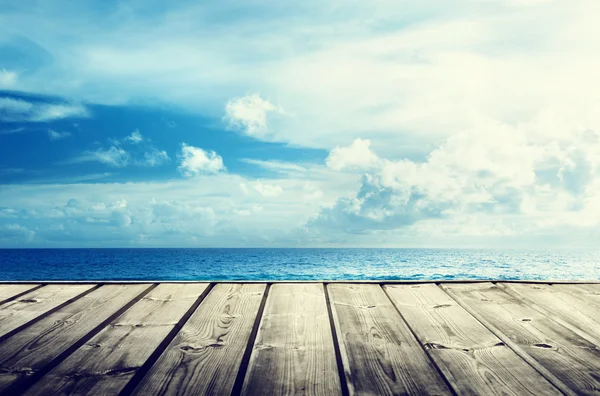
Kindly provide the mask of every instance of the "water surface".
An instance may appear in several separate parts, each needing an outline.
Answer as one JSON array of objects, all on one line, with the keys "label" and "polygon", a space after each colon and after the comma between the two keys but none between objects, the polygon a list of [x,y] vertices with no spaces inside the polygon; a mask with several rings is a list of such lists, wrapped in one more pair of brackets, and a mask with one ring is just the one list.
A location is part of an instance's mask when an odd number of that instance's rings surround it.
[{"label": "water surface", "polygon": [[459,249],[0,249],[0,280],[257,280],[408,280],[495,279],[516,280],[571,279],[600,279],[600,250],[562,251],[483,250]]}]

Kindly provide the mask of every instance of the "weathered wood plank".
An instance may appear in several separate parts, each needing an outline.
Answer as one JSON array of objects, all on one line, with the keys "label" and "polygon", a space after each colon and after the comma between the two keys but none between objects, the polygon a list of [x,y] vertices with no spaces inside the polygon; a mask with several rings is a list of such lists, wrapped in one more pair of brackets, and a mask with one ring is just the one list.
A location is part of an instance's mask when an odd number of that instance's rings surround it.
[{"label": "weathered wood plank", "polygon": [[600,309],[600,285],[596,284],[592,284],[578,285],[573,284],[571,285],[552,285],[563,291],[571,294],[597,309]]},{"label": "weathered wood plank", "polygon": [[228,395],[232,390],[239,367],[247,345],[266,286],[265,284],[220,284],[215,286],[140,383],[133,393],[141,395],[172,394],[182,395],[189,394],[201,394]]},{"label": "weathered wood plank", "polygon": [[271,394],[335,395],[341,393],[341,387],[323,284],[314,284],[276,284],[271,287],[253,350],[243,388],[242,394],[254,395]]},{"label": "weathered wood plank", "polygon": [[385,289],[394,303],[457,393],[495,395],[562,395],[558,390],[491,332],[436,285],[386,285]]},{"label": "weathered wood plank", "polygon": [[17,295],[24,293],[33,289],[39,286],[39,284],[2,284],[0,287],[0,304],[1,304]]},{"label": "weathered wood plank", "polygon": [[1,337],[41,315],[46,313],[86,291],[91,289],[95,285],[48,285],[25,295],[0,307],[0,337]]},{"label": "weathered wood plank", "polygon": [[380,286],[355,284],[351,285],[331,284],[327,286],[345,374],[350,394],[365,395],[416,395],[429,394],[433,395],[450,394],[450,390],[425,352]]},{"label": "weathered wood plank", "polygon": [[29,377],[34,375],[96,327],[101,324],[151,285],[111,285],[103,286],[97,289],[35,323],[0,344],[0,392],[6,391],[9,386],[18,386]]},{"label": "weathered wood plank", "polygon": [[595,304],[593,300],[585,298],[585,294],[593,295],[583,288],[580,295],[568,292],[569,287],[565,285],[553,285],[498,284],[498,286],[504,288],[507,292],[525,300],[529,302],[531,306],[547,316],[551,316],[556,321],[573,332],[600,347],[600,304]]},{"label": "weathered wood plank", "polygon": [[[549,316],[542,314],[523,299],[505,292],[502,287],[491,284],[467,285],[450,284],[441,285],[452,297],[493,331],[506,343],[523,357],[534,357],[533,365],[537,364],[541,365],[539,371],[558,387],[566,385],[576,394],[597,394],[600,387],[600,351],[596,346],[560,324]],[[557,378],[559,382],[548,376],[544,371]]]},{"label": "weathered wood plank", "polygon": [[195,284],[161,284],[138,302],[122,315],[90,340],[28,390],[27,395],[69,394],[74,395],[103,394],[118,394],[127,384],[148,358],[183,316],[208,287],[209,283],[199,283]]}]

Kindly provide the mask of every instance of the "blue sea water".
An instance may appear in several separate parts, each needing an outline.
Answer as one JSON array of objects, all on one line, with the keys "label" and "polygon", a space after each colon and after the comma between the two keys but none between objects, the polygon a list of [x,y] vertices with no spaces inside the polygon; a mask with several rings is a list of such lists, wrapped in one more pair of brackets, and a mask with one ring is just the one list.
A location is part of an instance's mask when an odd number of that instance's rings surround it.
[{"label": "blue sea water", "polygon": [[0,249],[0,280],[343,280],[425,280],[474,279],[536,280],[549,279],[557,280],[600,279],[600,250],[562,251],[485,250],[457,249]]}]

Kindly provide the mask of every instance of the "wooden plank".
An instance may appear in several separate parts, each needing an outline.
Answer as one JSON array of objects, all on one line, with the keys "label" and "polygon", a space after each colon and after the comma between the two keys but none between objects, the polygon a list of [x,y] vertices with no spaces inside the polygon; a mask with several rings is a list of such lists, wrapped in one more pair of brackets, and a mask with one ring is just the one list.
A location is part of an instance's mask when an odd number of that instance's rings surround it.
[{"label": "wooden plank", "polygon": [[111,285],[103,286],[97,289],[35,323],[0,344],[0,392],[6,391],[9,386],[18,386],[29,377],[41,371],[49,363],[73,346],[84,336],[108,319],[120,309],[149,287],[149,285]]},{"label": "wooden plank", "polygon": [[25,295],[0,307],[0,337],[1,337],[38,317],[65,303],[84,292],[91,289],[95,285],[48,285]]},{"label": "wooden plank", "polygon": [[335,395],[341,393],[341,388],[328,312],[323,285],[315,283],[304,284],[276,284],[271,287],[250,361],[242,393],[251,395],[272,394]]},{"label": "wooden plank", "polygon": [[457,393],[495,395],[562,395],[557,389],[471,315],[435,284],[425,285],[395,285],[385,286],[386,291],[394,303]]},{"label": "wooden plank", "polygon": [[556,321],[573,332],[600,347],[600,297],[597,304],[592,298],[585,298],[586,294],[593,298],[593,294],[584,289],[580,289],[582,294],[572,293],[568,291],[573,288],[568,285],[537,285],[515,284],[498,284],[498,286],[504,288],[507,292],[525,300],[529,302],[532,307],[547,316],[551,316]]},{"label": "wooden plank", "polygon": [[174,394],[205,394],[224,395],[231,393],[239,367],[247,345],[266,286],[265,284],[219,284],[214,287],[196,311],[190,318],[140,383],[133,393],[141,395]]},{"label": "wooden plank", "polygon": [[591,305],[596,309],[600,309],[600,284],[581,284],[559,285],[557,284],[553,286],[561,289],[561,291],[569,293],[573,295],[577,298],[582,300]]},{"label": "wooden plank", "polygon": [[4,303],[4,302],[13,298],[21,294],[31,290],[39,286],[39,284],[0,284],[0,304]]},{"label": "wooden plank", "polygon": [[27,395],[67,394],[74,395],[101,394],[118,394],[127,384],[148,358],[184,315],[208,287],[209,283],[199,283],[195,284],[161,284],[129,309],[125,313],[90,340],[28,390]]},{"label": "wooden plank", "polygon": [[600,282],[596,283],[588,284],[574,284],[577,286],[588,291],[589,292],[594,296],[595,301],[600,301]]},{"label": "wooden plank", "polygon": [[600,351],[596,346],[542,313],[533,308],[527,301],[505,292],[503,288],[492,284],[464,285],[441,285],[454,299],[483,323],[522,357],[524,358],[563,392],[567,393],[570,389],[572,394],[597,394],[600,387]]},{"label": "wooden plank", "polygon": [[328,291],[345,374],[350,394],[369,395],[418,395],[425,394],[438,395],[451,393],[440,374],[380,286],[356,284],[352,285],[328,284]]}]

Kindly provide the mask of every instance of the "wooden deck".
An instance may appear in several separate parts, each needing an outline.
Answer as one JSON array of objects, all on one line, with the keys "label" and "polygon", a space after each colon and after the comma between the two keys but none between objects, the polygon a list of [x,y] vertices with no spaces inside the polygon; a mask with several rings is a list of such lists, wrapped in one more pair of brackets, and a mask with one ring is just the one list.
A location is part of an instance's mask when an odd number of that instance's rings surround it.
[{"label": "wooden deck", "polygon": [[486,282],[398,282],[388,283],[366,282],[290,282],[144,283],[140,282],[58,283],[0,284],[0,395],[94,394],[149,395],[159,394],[344,395],[460,394],[503,395],[600,395],[600,283]]}]

